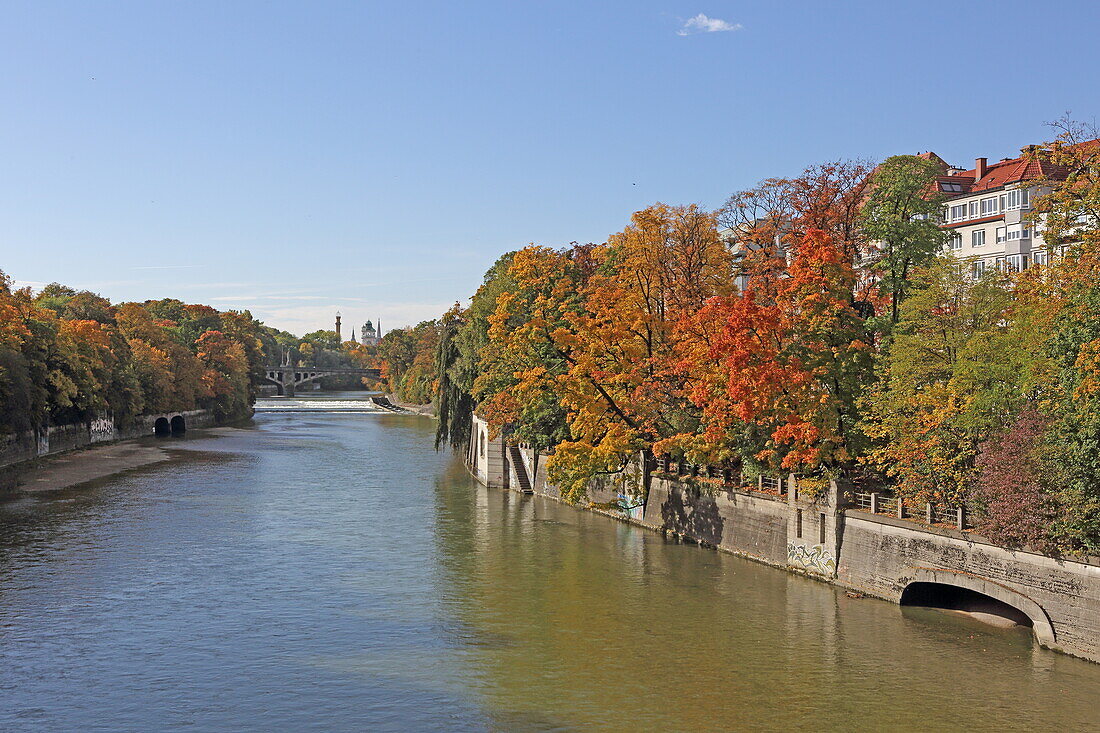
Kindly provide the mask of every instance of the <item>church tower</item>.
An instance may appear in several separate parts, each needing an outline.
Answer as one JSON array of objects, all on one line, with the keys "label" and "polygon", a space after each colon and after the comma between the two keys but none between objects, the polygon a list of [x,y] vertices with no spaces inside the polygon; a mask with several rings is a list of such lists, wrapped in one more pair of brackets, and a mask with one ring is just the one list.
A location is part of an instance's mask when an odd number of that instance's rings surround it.
[{"label": "church tower", "polygon": [[378,343],[379,337],[378,333],[373,324],[369,319],[362,327],[361,331],[362,343],[369,346],[376,346]]}]

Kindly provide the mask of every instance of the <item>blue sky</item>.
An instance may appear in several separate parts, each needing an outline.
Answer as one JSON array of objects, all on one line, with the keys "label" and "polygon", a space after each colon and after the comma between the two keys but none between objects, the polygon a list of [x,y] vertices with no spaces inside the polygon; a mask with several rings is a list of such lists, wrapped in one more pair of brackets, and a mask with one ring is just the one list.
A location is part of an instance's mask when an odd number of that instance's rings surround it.
[{"label": "blue sky", "polygon": [[119,300],[171,297],[228,308],[247,308],[270,324],[300,333],[329,326],[337,309],[350,326],[380,315],[388,328],[435,316],[476,289],[482,274],[500,253],[532,242],[551,245],[603,240],[626,224],[632,212],[656,201],[717,206],[732,192],[770,176],[795,174],[808,164],[847,157],[875,158],[930,149],[956,164],[1014,155],[1023,145],[1049,137],[1045,123],[1066,113],[1090,121],[1100,113],[1099,2],[705,2],[633,0],[626,2],[45,2],[0,3],[0,270],[35,286],[56,280]]}]

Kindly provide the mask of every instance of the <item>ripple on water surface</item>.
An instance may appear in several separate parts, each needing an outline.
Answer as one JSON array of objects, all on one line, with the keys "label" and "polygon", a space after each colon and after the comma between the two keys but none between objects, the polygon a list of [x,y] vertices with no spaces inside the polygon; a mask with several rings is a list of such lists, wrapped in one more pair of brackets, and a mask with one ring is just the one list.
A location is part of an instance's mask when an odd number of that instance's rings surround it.
[{"label": "ripple on water surface", "polygon": [[[781,730],[939,730],[1095,729],[1100,667],[1037,648],[1025,632],[985,628],[968,619],[847,597],[834,588],[540,499],[482,489],[451,456],[433,451],[434,422],[420,417],[336,408],[323,413],[311,409],[260,412],[251,428],[190,434],[178,459],[86,487],[0,506],[0,730],[442,730]],[[330,399],[295,398],[304,403],[359,402],[353,394]]]}]

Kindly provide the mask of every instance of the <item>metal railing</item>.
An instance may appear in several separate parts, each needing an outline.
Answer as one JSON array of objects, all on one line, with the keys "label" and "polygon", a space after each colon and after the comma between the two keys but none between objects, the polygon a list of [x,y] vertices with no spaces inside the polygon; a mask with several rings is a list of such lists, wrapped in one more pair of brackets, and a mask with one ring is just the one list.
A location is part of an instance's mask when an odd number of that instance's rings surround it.
[{"label": "metal railing", "polygon": [[765,476],[763,475],[759,477],[759,488],[763,490],[782,493],[783,482],[781,478],[772,476]]},{"label": "metal railing", "polygon": [[964,508],[926,502],[923,506],[880,492],[862,492],[856,491],[851,493],[851,504],[854,508],[871,513],[916,521],[931,525],[950,526],[960,530],[971,527]]},{"label": "metal railing", "polygon": [[751,479],[743,475],[739,467],[719,466],[704,464],[692,464],[685,461],[674,461],[668,455],[655,457],[652,467],[658,472],[670,477],[681,478],[700,478],[712,481],[719,481],[726,487],[738,487],[751,490],[758,490],[783,496],[787,490],[788,478],[779,476],[759,476]]}]

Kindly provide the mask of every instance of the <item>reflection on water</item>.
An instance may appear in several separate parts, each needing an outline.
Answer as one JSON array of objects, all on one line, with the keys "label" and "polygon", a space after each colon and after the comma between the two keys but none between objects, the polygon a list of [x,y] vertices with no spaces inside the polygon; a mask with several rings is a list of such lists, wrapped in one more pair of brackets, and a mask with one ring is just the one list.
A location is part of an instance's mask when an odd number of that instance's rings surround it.
[{"label": "reflection on water", "polygon": [[1014,730],[1043,725],[1079,731],[1094,726],[1100,667],[1037,648],[1024,632],[989,629],[968,619],[849,597],[828,586],[543,500],[479,488],[453,458],[432,451],[433,422],[412,415],[262,412],[251,429],[189,435],[180,459],[80,489],[0,506],[0,716],[1,730],[154,730],[187,726],[199,730],[583,730],[929,729]]}]

